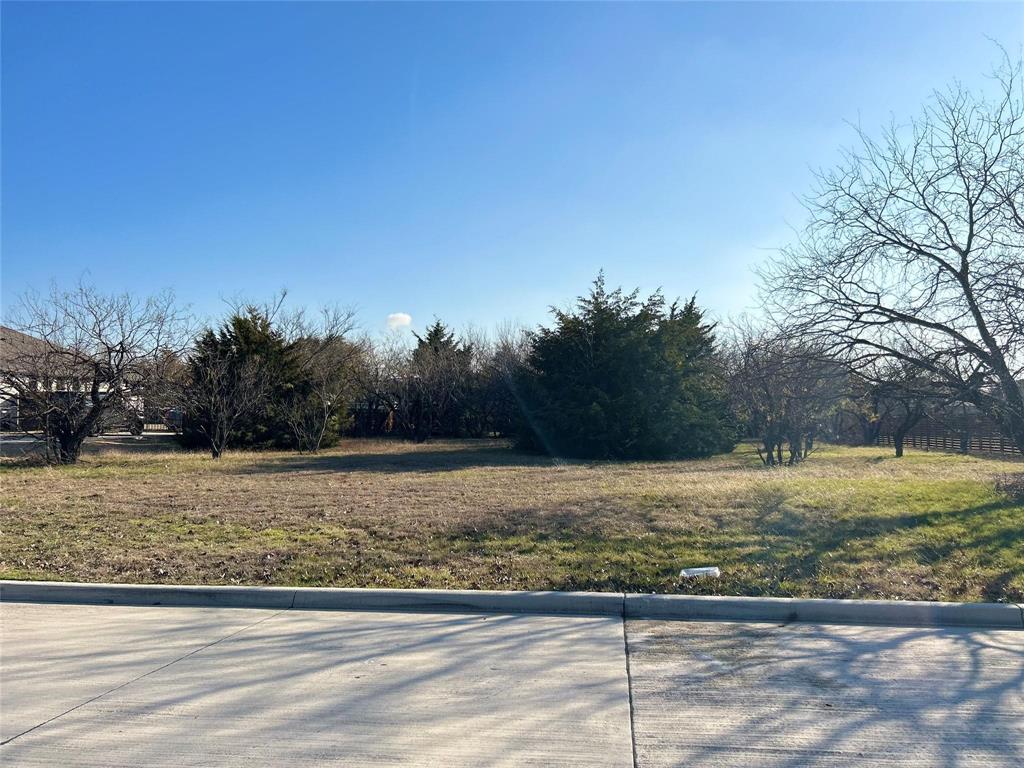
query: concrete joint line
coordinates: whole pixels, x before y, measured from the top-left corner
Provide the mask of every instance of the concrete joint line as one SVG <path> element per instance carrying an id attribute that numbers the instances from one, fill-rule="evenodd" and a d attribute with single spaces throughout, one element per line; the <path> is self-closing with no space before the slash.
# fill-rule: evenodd
<path id="1" fill-rule="evenodd" d="M 635 709 L 633 693 L 627 622 L 625 614 L 625 595 L 623 595 L 623 608 L 622 625 L 624 649 L 625 669 L 627 685 L 629 716 L 629 732 L 631 745 L 632 763 L 633 768 L 638 768 L 638 757 L 635 724 Z"/>
<path id="2" fill-rule="evenodd" d="M 138 681 L 163 670 L 181 661 L 197 654 L 246 631 L 285 612 L 281 610 L 271 615 L 245 626 L 218 639 L 210 642 L 183 655 L 92 697 L 7 739 L 0 742 L 0 746 L 8 744 L 21 737 L 59 719 L 108 695 L 124 688 Z"/>
<path id="3" fill-rule="evenodd" d="M 1005 603 L 963 603 L 874 600 L 847 600 L 579 592 L 523 591 L 354 589 L 272 587 L 88 584 L 60 582 L 0 581 L 0 600 L 26 602 L 154 606 L 241 607 L 285 610 L 355 610 L 613 616 L 626 619 L 713 620 L 863 624 L 898 626 L 950 626 L 1024 628 L 1024 605 Z"/>

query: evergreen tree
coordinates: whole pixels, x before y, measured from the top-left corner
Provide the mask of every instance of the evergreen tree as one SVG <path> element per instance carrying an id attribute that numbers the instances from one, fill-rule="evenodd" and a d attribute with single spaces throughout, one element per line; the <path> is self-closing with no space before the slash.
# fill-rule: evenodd
<path id="1" fill-rule="evenodd" d="M 291 447 L 293 442 L 283 406 L 288 402 L 296 387 L 301 385 L 302 376 L 291 347 L 266 313 L 258 308 L 250 306 L 244 312 L 233 315 L 228 322 L 228 334 L 243 365 L 250 361 L 258 365 L 269 386 L 269 392 L 265 407 L 257 411 L 240 426 L 236 441 L 237 445 L 252 448 Z"/>
<path id="2" fill-rule="evenodd" d="M 291 349 L 266 313 L 253 306 L 228 318 L 217 331 L 208 330 L 200 336 L 189 359 L 188 379 L 193 390 L 211 389 L 220 391 L 215 402 L 221 402 L 235 392 L 259 391 L 259 398 L 246 395 L 247 405 L 234 416 L 229 437 L 224 438 L 224 445 L 247 448 L 290 447 L 293 441 L 283 408 L 294 388 L 301 385 L 301 375 Z M 189 447 L 208 444 L 210 424 L 221 416 L 219 407 L 202 406 L 191 401 L 183 423 L 182 443 Z"/>
<path id="3" fill-rule="evenodd" d="M 735 436 L 715 352 L 713 326 L 706 323 L 695 301 L 667 306 L 660 292 L 642 301 L 637 292 L 607 291 L 603 275 L 598 275 L 588 296 L 580 297 L 574 311 L 553 310 L 554 326 L 540 328 L 533 337 L 527 372 L 520 379 L 518 389 L 524 407 L 520 444 L 557 455 L 587 458 L 657 458 L 673 456 L 705 456 L 733 448 Z"/>

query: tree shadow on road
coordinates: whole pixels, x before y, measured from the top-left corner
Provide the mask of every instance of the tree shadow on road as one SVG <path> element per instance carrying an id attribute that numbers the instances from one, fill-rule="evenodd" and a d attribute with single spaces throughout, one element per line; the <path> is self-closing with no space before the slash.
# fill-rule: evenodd
<path id="1" fill-rule="evenodd" d="M 67 765 L 109 764 L 116 759 L 140 766 L 170 764 L 179 750 L 209 758 L 203 764 L 504 765 L 516 754 L 551 765 L 572 758 L 572 744 L 585 744 L 592 754 L 630 756 L 628 693 L 625 679 L 621 623 L 618 618 L 566 618 L 489 615 L 403 614 L 398 621 L 384 613 L 284 612 L 207 646 L 5 746 L 12 762 L 61 754 Z M 69 651 L 51 662 L 77 663 L 114 679 L 138 676 L 110 629 L 104 649 L 76 657 Z M 161 632 L 146 641 L 159 647 Z"/>
<path id="2" fill-rule="evenodd" d="M 640 765 L 709 767 L 753 765 L 783 768 L 848 765 L 855 766 L 910 765 L 954 767 L 970 765 L 1018 766 L 1024 763 L 1024 647 L 1024 631 L 959 628 L 913 628 L 712 623 L 630 622 L 629 630 Z"/>

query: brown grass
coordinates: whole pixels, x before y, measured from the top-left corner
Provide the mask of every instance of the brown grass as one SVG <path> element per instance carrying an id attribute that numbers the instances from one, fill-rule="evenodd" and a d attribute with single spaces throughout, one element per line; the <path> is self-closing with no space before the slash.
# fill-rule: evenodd
<path id="1" fill-rule="evenodd" d="M 1023 462 L 912 451 L 898 461 L 883 448 L 822 448 L 803 467 L 766 471 L 748 447 L 704 461 L 640 463 L 576 463 L 519 454 L 495 442 L 440 442 L 421 446 L 387 441 L 348 441 L 340 448 L 318 455 L 231 453 L 217 463 L 205 455 L 176 452 L 93 452 L 72 468 L 6 466 L 0 470 L 3 523 L 0 574 L 5 577 L 147 582 L 610 590 L 934 599 L 1024 600 L 1024 505 L 1003 489 L 1024 472 Z M 679 583 L 680 567 L 717 564 L 724 570 L 721 580 Z"/>

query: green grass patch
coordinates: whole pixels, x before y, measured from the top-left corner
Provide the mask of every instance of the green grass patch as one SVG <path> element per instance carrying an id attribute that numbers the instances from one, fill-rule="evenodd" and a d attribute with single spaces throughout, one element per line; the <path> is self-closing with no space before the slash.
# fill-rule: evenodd
<path id="1" fill-rule="evenodd" d="M 1007 492 L 1024 473 L 1024 461 L 911 451 L 898 461 L 883 448 L 821 447 L 803 466 L 766 470 L 748 445 L 729 455 L 698 461 L 621 463 L 560 462 L 519 454 L 495 442 L 442 442 L 419 446 L 380 441 L 352 441 L 319 456 L 239 453 L 216 462 L 205 455 L 169 452 L 88 454 L 78 466 L 59 468 L 7 465 L 1 468 L 0 576 L 95 581 L 519 589 L 566 589 L 828 597 L 1024 601 L 1024 504 Z M 719 565 L 722 579 L 679 582 L 679 569 L 699 565 Z"/>

